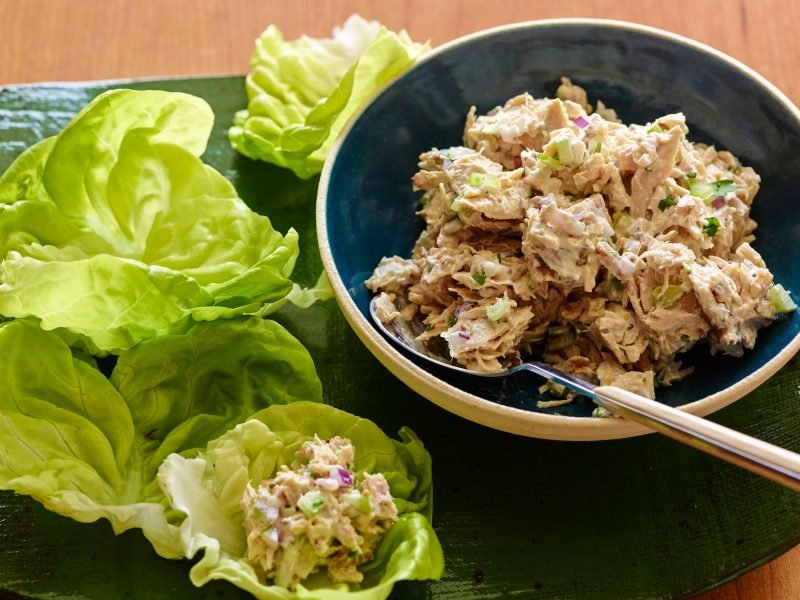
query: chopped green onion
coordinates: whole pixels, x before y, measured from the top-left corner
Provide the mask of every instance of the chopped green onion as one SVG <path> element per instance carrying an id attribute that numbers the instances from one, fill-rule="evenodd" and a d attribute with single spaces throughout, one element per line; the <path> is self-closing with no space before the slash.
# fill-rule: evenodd
<path id="1" fill-rule="evenodd" d="M 732 171 L 733 174 L 739 174 L 742 170 L 743 166 L 742 165 L 738 160 Z"/>
<path id="2" fill-rule="evenodd" d="M 510 301 L 506 298 L 498 299 L 494 304 L 486 308 L 486 312 L 488 319 L 494 322 L 497 322 L 507 314 L 510 308 Z"/>
<path id="3" fill-rule="evenodd" d="M 434 328 L 434 324 L 432 323 L 427 323 L 425 329 L 427 331 L 432 331 Z"/>
<path id="4" fill-rule="evenodd" d="M 664 198 L 659 201 L 658 207 L 661 211 L 665 211 L 668 208 L 677 204 L 674 195 L 670 194 Z"/>
<path id="5" fill-rule="evenodd" d="M 652 290 L 652 300 L 657 306 L 669 307 L 682 296 L 684 295 L 685 291 L 681 286 L 667 285 L 669 286 L 660 286 Z"/>
<path id="6" fill-rule="evenodd" d="M 431 194 L 431 190 L 428 190 L 422 197 L 420 203 L 421 201 L 421 206 L 424 208 L 429 202 Z"/>
<path id="7" fill-rule="evenodd" d="M 769 299 L 777 314 L 778 313 L 788 313 L 793 311 L 797 308 L 797 304 L 792 299 L 789 292 L 779 284 L 775 284 L 769 291 Z"/>
<path id="8" fill-rule="evenodd" d="M 659 124 L 655 123 L 647 130 L 647 133 L 663 133 L 664 131 L 660 126 Z"/>
<path id="9" fill-rule="evenodd" d="M 448 319 L 447 326 L 448 324 L 448 328 L 452 328 L 457 322 L 457 317 L 455 314 L 451 314 Z"/>
<path id="10" fill-rule="evenodd" d="M 547 154 L 542 153 L 537 155 L 537 158 L 542 162 L 548 167 L 552 169 L 558 169 L 562 166 L 558 159 Z"/>
<path id="11" fill-rule="evenodd" d="M 564 386 L 560 384 L 552 384 L 547 391 L 553 398 L 560 399 L 565 399 L 568 394 L 568 389 Z"/>
<path id="12" fill-rule="evenodd" d="M 563 164 L 568 165 L 574 162 L 574 157 L 570 140 L 566 139 L 561 139 L 556 142 L 558 160 Z"/>
<path id="13" fill-rule="evenodd" d="M 372 511 L 370 499 L 359 492 L 354 490 L 343 495 L 342 498 L 352 506 L 363 513 L 368 513 Z"/>
<path id="14" fill-rule="evenodd" d="M 601 152 L 602 147 L 602 143 L 600 142 L 598 142 L 595 147 L 593 153 L 596 154 Z"/>
<path id="15" fill-rule="evenodd" d="M 477 187 L 498 188 L 499 186 L 499 178 L 495 175 L 487 173 L 478 173 L 474 172 L 469 174 L 468 179 L 469 186 Z"/>
<path id="16" fill-rule="evenodd" d="M 706 217 L 707 224 L 702 228 L 703 233 L 707 234 L 710 237 L 714 237 L 722 226 L 716 217 Z"/>
<path id="17" fill-rule="evenodd" d="M 482 271 L 479 274 L 475 273 L 472 274 L 472 278 L 479 284 L 481 285 L 485 284 L 486 279 L 486 275 L 484 271 Z"/>
<path id="18" fill-rule="evenodd" d="M 308 517 L 312 517 L 316 515 L 321 511 L 325 504 L 325 499 L 322 493 L 317 491 L 306 492 L 298 501 L 297 505 Z"/>

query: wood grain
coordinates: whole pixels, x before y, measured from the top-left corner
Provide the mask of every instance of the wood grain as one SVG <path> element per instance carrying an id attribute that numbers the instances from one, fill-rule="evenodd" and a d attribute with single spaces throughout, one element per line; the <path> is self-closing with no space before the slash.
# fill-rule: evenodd
<path id="1" fill-rule="evenodd" d="M 392 29 L 404 28 L 417 40 L 430 39 L 434 45 L 476 30 L 517 21 L 561 17 L 591 17 L 627 20 L 658 27 L 704 42 L 744 62 L 774 83 L 796 103 L 800 103 L 800 38 L 795 31 L 800 15 L 800 3 L 784 0 L 737 1 L 677 0 L 656 3 L 637 0 L 546 0 L 449 0 L 350 0 L 264 0 L 223 2 L 219 0 L 0 0 L 0 21 L 3 25 L 2 51 L 0 55 L 0 85 L 11 83 L 141 77 L 242 73 L 247 70 L 253 39 L 270 23 L 276 23 L 289 38 L 304 34 L 322 37 L 354 11 L 381 21 Z M 733 582 L 697 597 L 701 600 L 792 600 L 800 598 L 800 547 Z"/>

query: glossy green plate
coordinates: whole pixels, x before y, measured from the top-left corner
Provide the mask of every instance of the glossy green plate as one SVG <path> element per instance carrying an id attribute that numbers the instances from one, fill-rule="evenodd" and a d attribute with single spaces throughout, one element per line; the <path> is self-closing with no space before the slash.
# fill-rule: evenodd
<path id="1" fill-rule="evenodd" d="M 800 543 L 800 495 L 655 435 L 608 442 L 553 442 L 519 437 L 484 428 L 454 416 L 419 397 L 390 375 L 357 340 L 332 300 L 304 311 L 285 309 L 278 318 L 311 350 L 325 389 L 325 401 L 375 421 L 390 434 L 407 424 L 421 436 L 433 455 L 435 490 L 434 524 L 444 547 L 447 568 L 441 582 L 397 585 L 393 599 L 555 598 L 611 600 L 675 598 L 707 589 L 737 576 Z M 240 590 L 223 583 L 195 589 L 188 580 L 189 562 L 161 560 L 135 530 L 115 538 L 108 523 L 81 524 L 48 512 L 29 499 L 4 492 L 0 496 L 0 598 L 28 597 L 43 600 L 73 600 L 247 598 Z M 214 108 L 218 121 L 204 159 L 231 179 L 244 199 L 256 210 L 269 215 L 280 231 L 293 226 L 300 232 L 302 252 L 296 275 L 303 283 L 312 284 L 321 269 L 314 229 L 315 180 L 300 182 L 291 173 L 235 155 L 224 136 L 233 112 L 246 104 L 241 77 L 182 80 L 9 87 L 0 92 L 0 169 L 5 169 L 23 149 L 43 137 L 54 134 L 95 95 L 111 87 L 156 88 L 188 92 L 204 97 Z M 713 420 L 794 450 L 800 450 L 800 363 L 795 360 L 753 393 L 713 416 Z"/>

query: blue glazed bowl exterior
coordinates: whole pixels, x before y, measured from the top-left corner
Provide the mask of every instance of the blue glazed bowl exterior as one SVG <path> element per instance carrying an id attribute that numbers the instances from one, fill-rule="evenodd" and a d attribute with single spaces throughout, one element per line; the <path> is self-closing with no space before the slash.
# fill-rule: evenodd
<path id="1" fill-rule="evenodd" d="M 524 91 L 536 97 L 553 96 L 562 75 L 588 90 L 590 101 L 599 99 L 617 111 L 622 121 L 644 123 L 662 115 L 680 111 L 686 115 L 691 139 L 732 151 L 743 163 L 751 166 L 762 176 L 762 187 L 753 204 L 752 217 L 759 223 L 754 244 L 779 282 L 800 296 L 800 267 L 793 247 L 800 238 L 800 206 L 796 198 L 800 182 L 800 121 L 797 109 L 771 85 L 737 62 L 698 44 L 657 30 L 608 21 L 560 21 L 523 24 L 492 30 L 451 43 L 389 85 L 356 118 L 329 159 L 320 189 L 320 224 L 323 255 L 330 255 L 329 277 L 343 288 L 362 317 L 354 327 L 372 327 L 368 313 L 369 292 L 362 284 L 383 256 L 408 256 L 424 222 L 414 215 L 420 195 L 412 191 L 410 179 L 415 172 L 418 155 L 427 149 L 461 144 L 463 125 L 470 106 L 475 105 L 480 114 Z M 724 392 L 746 380 L 739 397 L 781 365 L 770 364 L 779 354 L 782 365 L 791 355 L 786 352 L 799 333 L 800 317 L 793 315 L 760 332 L 756 348 L 741 358 L 710 357 L 705 346 L 685 356 L 685 363 L 695 366 L 695 373 L 678 384 L 657 390 L 658 400 L 676 407 Z M 420 368 L 463 391 L 495 403 L 526 411 L 588 418 L 594 405 L 581 401 L 555 409 L 536 409 L 538 379 L 524 375 L 501 381 L 464 377 L 421 364 Z"/>

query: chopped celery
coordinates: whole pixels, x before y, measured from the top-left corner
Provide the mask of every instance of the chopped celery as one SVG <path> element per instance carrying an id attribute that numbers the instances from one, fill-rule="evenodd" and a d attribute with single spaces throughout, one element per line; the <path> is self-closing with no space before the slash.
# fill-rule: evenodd
<path id="1" fill-rule="evenodd" d="M 689 190 L 692 195 L 705 201 L 710 200 L 714 197 L 714 188 L 712 184 L 693 181 L 689 183 Z"/>
<path id="2" fill-rule="evenodd" d="M 798 307 L 792 299 L 789 292 L 779 284 L 775 284 L 769 291 L 769 299 L 777 314 L 778 313 L 788 313 L 793 311 Z"/>
<path id="3" fill-rule="evenodd" d="M 623 235 L 627 234 L 629 228 L 633 222 L 633 221 L 629 214 L 625 211 L 621 211 L 614 214 L 612 223 L 612 227 L 617 235 Z"/>
<path id="4" fill-rule="evenodd" d="M 557 154 L 559 162 L 564 165 L 568 165 L 574 163 L 574 157 L 571 142 L 567 139 L 560 139 L 556 141 Z"/>
<path id="5" fill-rule="evenodd" d="M 363 513 L 369 513 L 372 509 L 370 499 L 359 492 L 354 490 L 343 495 L 343 499 L 356 509 Z"/>
<path id="6" fill-rule="evenodd" d="M 486 313 L 490 321 L 497 322 L 507 315 L 510 308 L 510 302 L 506 297 L 498 300 L 492 305 L 486 308 Z"/>
<path id="7" fill-rule="evenodd" d="M 736 191 L 736 184 L 731 180 L 720 180 L 712 183 L 705 183 L 693 181 L 689 183 L 689 190 L 692 195 L 703 200 L 707 205 L 715 198 L 719 196 L 723 196 Z"/>
<path id="8" fill-rule="evenodd" d="M 659 286 L 652 291 L 652 300 L 657 306 L 669 307 L 683 295 L 685 291 L 681 286 L 669 285 L 667 286 Z"/>
<path id="9" fill-rule="evenodd" d="M 487 173 L 478 173 L 474 172 L 469 174 L 468 179 L 469 186 L 477 187 L 498 188 L 500 183 L 499 178 L 495 175 Z"/>
<path id="10" fill-rule="evenodd" d="M 298 501 L 297 506 L 309 517 L 313 517 L 321 511 L 325 504 L 325 499 L 322 493 L 317 491 L 306 492 Z"/>

